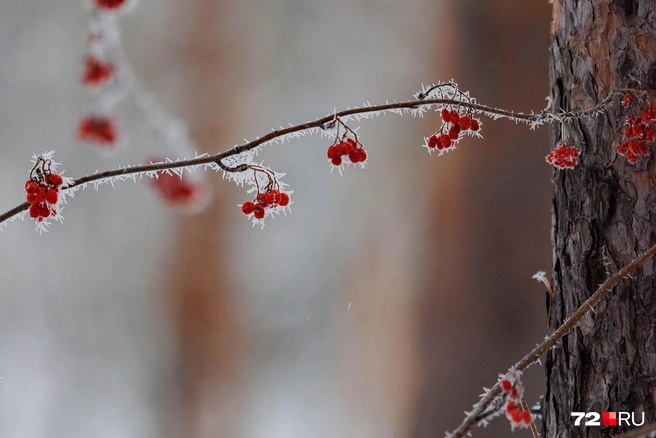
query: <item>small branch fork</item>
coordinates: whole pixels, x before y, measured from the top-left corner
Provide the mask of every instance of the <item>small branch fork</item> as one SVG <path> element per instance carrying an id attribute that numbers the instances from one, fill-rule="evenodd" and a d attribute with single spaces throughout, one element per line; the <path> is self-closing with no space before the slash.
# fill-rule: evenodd
<path id="1" fill-rule="evenodd" d="M 550 336 L 537 346 L 509 370 L 507 374 L 521 372 L 537 361 L 541 355 L 551 348 L 567 334 L 617 283 L 626 278 L 637 268 L 656 253 L 656 244 L 641 255 L 633 260 L 614 275 L 610 277 Z M 480 420 L 488 410 L 487 409 L 502 392 L 500 379 L 476 405 L 474 409 L 464 420 L 459 427 L 452 432 L 449 436 L 453 438 L 462 438 L 468 435 L 470 431 Z M 632 437 L 635 435 L 626 435 Z"/>
<path id="2" fill-rule="evenodd" d="M 593 116 L 607 104 L 616 93 L 612 93 L 595 107 L 583 111 L 555 112 L 544 111 L 536 114 L 517 113 L 471 102 L 457 99 L 441 98 L 427 99 L 429 93 L 425 92 L 416 100 L 348 109 L 324 117 L 317 120 L 281 129 L 274 130 L 265 136 L 214 155 L 199 157 L 193 159 L 138 166 L 127 168 L 111 170 L 90 175 L 75 179 L 73 183 L 60 190 L 65 191 L 84 184 L 105 179 L 147 172 L 175 169 L 214 163 L 225 172 L 241 172 L 248 169 L 248 165 L 243 164 L 232 167 L 227 166 L 221 161 L 226 158 L 236 156 L 284 136 L 316 128 L 329 129 L 334 126 L 336 121 L 342 118 L 354 115 L 362 115 L 395 110 L 410 110 L 433 105 L 462 107 L 470 110 L 484 113 L 491 117 L 506 118 L 516 121 L 520 121 L 536 126 L 544 123 L 559 122 Z M 0 215 L 0 223 L 4 222 L 29 208 L 30 204 L 26 202 Z"/>

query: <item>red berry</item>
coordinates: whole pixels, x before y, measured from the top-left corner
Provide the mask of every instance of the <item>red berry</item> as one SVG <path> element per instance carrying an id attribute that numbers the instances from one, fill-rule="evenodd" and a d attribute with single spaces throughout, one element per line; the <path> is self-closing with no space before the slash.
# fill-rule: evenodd
<path id="1" fill-rule="evenodd" d="M 35 202 L 44 202 L 46 198 L 47 191 L 46 187 L 40 185 L 35 193 Z"/>
<path id="2" fill-rule="evenodd" d="M 54 189 L 48 189 L 47 191 L 45 200 L 50 204 L 57 204 L 58 200 L 58 191 Z"/>
<path id="3" fill-rule="evenodd" d="M 649 124 L 652 120 L 652 118 L 650 112 L 646 111 L 644 111 L 641 116 L 640 119 L 641 123 L 645 125 Z"/>
<path id="4" fill-rule="evenodd" d="M 511 401 L 510 400 L 506 406 L 506 410 L 509 414 L 512 411 L 517 410 L 517 406 L 515 402 Z"/>
<path id="5" fill-rule="evenodd" d="M 273 205 L 275 202 L 276 204 L 276 197 L 275 193 L 271 192 L 267 192 L 263 197 L 265 206 L 266 205 Z"/>
<path id="6" fill-rule="evenodd" d="M 532 416 L 530 412 L 531 411 L 526 410 L 524 411 L 523 412 L 523 421 L 525 424 L 530 425 L 532 422 Z"/>
<path id="7" fill-rule="evenodd" d="M 335 155 L 335 150 L 333 145 L 332 145 L 328 147 L 327 152 L 327 158 L 332 160 Z"/>
<path id="8" fill-rule="evenodd" d="M 628 139 L 631 139 L 633 136 L 633 131 L 632 126 L 626 126 L 625 130 L 624 131 L 624 137 Z"/>
<path id="9" fill-rule="evenodd" d="M 254 216 L 255 218 L 259 219 L 263 219 L 265 215 L 265 209 L 258 205 L 256 207 L 255 205 Z"/>
<path id="10" fill-rule="evenodd" d="M 41 217 L 46 218 L 50 216 L 51 212 L 51 211 L 48 206 L 44 203 L 40 203 L 39 206 L 40 211 L 39 214 Z"/>
<path id="11" fill-rule="evenodd" d="M 360 155 L 359 150 L 355 149 L 356 150 L 351 150 L 348 155 L 349 159 L 352 163 L 356 163 L 359 162 L 360 158 Z"/>
<path id="12" fill-rule="evenodd" d="M 30 206 L 29 213 L 30 217 L 34 219 L 36 219 L 38 216 L 39 218 L 39 211 L 40 211 L 38 203 L 34 203 Z"/>
<path id="13" fill-rule="evenodd" d="M 579 156 L 579 152 L 575 147 L 564 144 L 561 144 L 553 151 L 546 157 L 546 161 L 556 167 L 562 169 L 571 169 L 575 167 L 577 163 L 577 157 Z"/>
<path id="14" fill-rule="evenodd" d="M 290 198 L 288 194 L 284 192 L 280 192 L 279 196 L 278 197 L 278 202 L 280 206 L 284 207 L 288 205 L 290 201 Z"/>
<path id="15" fill-rule="evenodd" d="M 455 125 L 456 124 L 458 124 L 460 117 L 459 113 L 455 110 L 451 110 L 449 114 L 450 118 L 450 122 Z"/>
<path id="16" fill-rule="evenodd" d="M 636 139 L 641 139 L 644 133 L 644 129 L 642 125 L 638 123 L 637 123 L 633 125 L 632 128 L 633 137 L 638 138 Z"/>
<path id="17" fill-rule="evenodd" d="M 357 144 L 354 139 L 349 138 L 346 142 L 342 143 L 342 148 L 344 156 L 345 155 L 350 155 L 351 151 L 357 150 Z"/>
<path id="18" fill-rule="evenodd" d="M 438 139 L 436 135 L 431 135 L 428 140 L 427 145 L 429 148 L 436 148 L 438 145 Z"/>
<path id="19" fill-rule="evenodd" d="M 448 136 L 450 139 L 454 140 L 458 139 L 460 131 L 460 128 L 458 124 L 455 124 L 449 129 Z"/>
<path id="20" fill-rule="evenodd" d="M 522 423 L 522 421 L 524 417 L 524 411 L 520 409 L 517 409 L 510 411 L 509 414 L 513 423 L 518 424 Z"/>
<path id="21" fill-rule="evenodd" d="M 126 1 L 127 0 L 93 0 L 93 2 L 97 8 L 110 11 L 119 9 Z"/>
<path id="22" fill-rule="evenodd" d="M 342 164 L 342 160 L 341 156 L 334 156 L 331 161 L 332 161 L 333 166 L 339 166 Z"/>
<path id="23" fill-rule="evenodd" d="M 114 144 L 117 138 L 117 127 L 114 121 L 110 118 L 102 116 L 89 116 L 80 121 L 77 134 L 79 140 L 90 142 L 106 146 L 110 146 Z"/>
<path id="24" fill-rule="evenodd" d="M 451 121 L 450 117 L 450 113 L 448 109 L 444 108 L 443 108 L 441 112 L 441 116 L 443 120 L 444 123 L 448 123 Z"/>
<path id="25" fill-rule="evenodd" d="M 344 155 L 344 152 L 343 143 L 341 143 L 339 144 L 334 146 L 334 157 L 340 157 Z"/>
<path id="26" fill-rule="evenodd" d="M 628 108 L 631 105 L 632 101 L 632 94 L 630 93 L 626 93 L 621 102 L 621 104 L 624 108 Z"/>
<path id="27" fill-rule="evenodd" d="M 258 195 L 256 197 L 256 202 L 259 204 L 266 204 L 265 199 L 265 194 L 263 193 L 258 193 Z"/>
<path id="28" fill-rule="evenodd" d="M 255 204 L 249 201 L 242 204 L 241 208 L 242 212 L 246 215 L 248 215 L 254 212 L 256 208 Z"/>
<path id="29" fill-rule="evenodd" d="M 638 157 L 633 151 L 629 150 L 626 155 L 626 157 L 627 161 L 631 163 L 635 163 L 638 161 Z"/>
<path id="30" fill-rule="evenodd" d="M 618 154 L 623 155 L 625 155 L 629 149 L 629 145 L 628 142 L 623 142 L 625 143 L 620 144 L 618 148 Z"/>
<path id="31" fill-rule="evenodd" d="M 46 181 L 53 185 L 57 188 L 63 184 L 63 180 L 61 176 L 57 174 L 51 174 L 47 176 L 46 177 Z"/>
<path id="32" fill-rule="evenodd" d="M 475 132 L 479 130 L 480 127 L 479 122 L 477 119 L 472 119 L 471 123 L 471 127 L 470 129 Z"/>
<path id="33" fill-rule="evenodd" d="M 511 390 L 513 386 L 511 382 L 509 380 L 505 379 L 504 378 L 501 382 L 501 387 L 504 392 L 507 392 Z"/>
<path id="34" fill-rule="evenodd" d="M 452 142 L 448 134 L 441 134 L 439 138 L 438 150 L 439 149 L 449 148 L 452 144 Z"/>
<path id="35" fill-rule="evenodd" d="M 27 193 L 35 193 L 38 188 L 38 184 L 34 181 L 32 180 L 28 180 L 25 184 L 25 189 Z"/>
<path id="36" fill-rule="evenodd" d="M 650 126 L 646 128 L 645 127 L 644 136 L 645 141 L 650 142 L 654 142 L 656 139 L 656 130 L 652 127 Z"/>
<path id="37" fill-rule="evenodd" d="M 363 149 L 361 149 L 359 150 L 360 158 L 359 162 L 363 162 L 367 160 L 367 152 Z"/>
<path id="38" fill-rule="evenodd" d="M 459 122 L 460 126 L 461 129 L 466 131 L 470 129 L 472 124 L 472 120 L 470 116 L 464 115 L 466 116 L 461 117 Z"/>
<path id="39" fill-rule="evenodd" d="M 104 62 L 89 54 L 85 59 L 85 67 L 82 79 L 83 84 L 91 87 L 100 85 L 108 81 L 113 76 L 114 68 L 112 64 L 108 62 Z"/>

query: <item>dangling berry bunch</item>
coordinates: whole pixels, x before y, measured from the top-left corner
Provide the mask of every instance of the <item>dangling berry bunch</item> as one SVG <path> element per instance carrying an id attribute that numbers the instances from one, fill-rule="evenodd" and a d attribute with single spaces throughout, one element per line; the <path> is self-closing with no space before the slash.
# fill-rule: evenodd
<path id="1" fill-rule="evenodd" d="M 578 149 L 569 145 L 564 141 L 557 146 L 555 150 L 548 154 L 545 158 L 548 163 L 559 169 L 572 169 L 576 166 L 579 153 Z"/>
<path id="2" fill-rule="evenodd" d="M 151 185 L 157 192 L 162 200 L 168 205 L 180 211 L 191 214 L 201 211 L 206 207 L 210 200 L 210 196 L 211 192 L 208 184 L 204 179 L 193 178 L 193 174 L 185 174 L 181 176 L 175 173 L 164 171 L 159 171 L 156 178 L 151 179 Z M 155 158 L 150 162 L 160 162 L 164 160 Z"/>
<path id="3" fill-rule="evenodd" d="M 481 124 L 479 120 L 472 117 L 471 112 L 461 116 L 456 109 L 450 110 L 444 107 L 441 112 L 443 123 L 439 131 L 428 138 L 427 145 L 430 150 L 436 149 L 440 151 L 453 147 L 462 137 L 463 133 L 468 131 L 473 132 L 479 132 Z"/>
<path id="4" fill-rule="evenodd" d="M 279 213 L 285 209 L 290 203 L 290 194 L 282 190 L 273 171 L 258 165 L 250 165 L 249 168 L 253 170 L 253 176 L 257 191 L 256 198 L 252 201 L 248 201 L 241 205 L 241 209 L 244 214 L 248 216 L 253 215 L 255 220 L 262 220 L 268 214 Z M 266 176 L 267 184 L 262 188 L 260 187 L 257 174 Z"/>
<path id="5" fill-rule="evenodd" d="M 327 157 L 330 161 L 333 167 L 339 167 L 343 164 L 353 164 L 362 163 L 363 166 L 366 161 L 368 156 L 362 145 L 359 141 L 356 133 L 338 118 L 335 121 L 337 125 L 337 132 L 334 143 L 327 148 Z M 343 134 L 339 135 L 342 128 L 344 130 Z"/>
<path id="6" fill-rule="evenodd" d="M 57 174 L 52 171 L 52 161 L 40 155 L 30 173 L 30 179 L 25 183 L 26 197 L 27 201 L 31 204 L 29 211 L 29 216 L 39 222 L 43 222 L 43 220 L 57 215 L 57 209 L 60 200 L 59 191 L 63 184 L 63 179 L 61 175 Z"/>
<path id="7" fill-rule="evenodd" d="M 624 137 L 628 140 L 618 145 L 618 153 L 626 158 L 628 162 L 635 163 L 643 156 L 648 156 L 650 150 L 647 143 L 653 143 L 656 139 L 656 107 L 650 103 L 643 112 L 638 116 L 631 114 L 626 117 L 626 126 L 624 130 Z M 631 105 L 632 100 L 630 92 L 622 99 L 622 106 L 626 108 Z"/>
<path id="8" fill-rule="evenodd" d="M 78 126 L 77 135 L 79 140 L 95 144 L 107 148 L 112 148 L 117 144 L 118 128 L 115 120 L 107 116 L 95 115 L 88 115 L 81 120 Z"/>
<path id="9" fill-rule="evenodd" d="M 518 378 L 512 379 L 505 378 L 501 380 L 501 387 L 505 394 L 506 401 L 505 406 L 505 413 L 513 428 L 516 427 L 524 428 L 530 426 L 533 420 L 532 416 L 530 411 L 522 408 L 523 387 Z"/>

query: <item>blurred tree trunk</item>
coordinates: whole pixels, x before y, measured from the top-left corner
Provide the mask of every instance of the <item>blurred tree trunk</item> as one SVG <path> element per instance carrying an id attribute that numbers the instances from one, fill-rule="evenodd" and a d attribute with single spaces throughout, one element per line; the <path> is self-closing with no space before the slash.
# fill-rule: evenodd
<path id="1" fill-rule="evenodd" d="M 580 149 L 582 155 L 575 170 L 554 172 L 553 223 L 554 298 L 549 325 L 554 330 L 602 283 L 609 273 L 624 265 L 655 242 L 656 197 L 653 193 L 656 171 L 653 158 L 643 158 L 634 166 L 616 153 L 627 111 L 615 104 L 597 118 L 553 127 L 554 144 L 565 137 Z M 656 339 L 654 332 L 656 294 L 653 258 L 635 273 L 632 280 L 623 281 L 575 330 L 563 339 L 562 346 L 549 352 L 546 361 L 547 389 L 544 405 L 544 436 L 549 437 L 610 436 L 626 428 L 575 427 L 571 411 L 596 412 L 612 411 L 644 412 L 647 425 L 656 421 Z M 656 85 L 656 35 L 653 0 L 561 0 L 554 2 L 553 39 L 551 54 L 552 94 L 556 108 L 575 109 L 592 107 L 614 89 L 630 86 L 649 90 L 649 99 L 653 102 Z"/>

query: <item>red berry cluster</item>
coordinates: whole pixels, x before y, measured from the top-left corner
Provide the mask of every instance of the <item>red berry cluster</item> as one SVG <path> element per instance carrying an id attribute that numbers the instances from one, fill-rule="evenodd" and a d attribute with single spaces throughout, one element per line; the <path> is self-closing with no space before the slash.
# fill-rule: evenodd
<path id="1" fill-rule="evenodd" d="M 115 11 L 121 8 L 126 2 L 126 0 L 93 0 L 93 4 L 98 8 L 102 10 Z"/>
<path id="2" fill-rule="evenodd" d="M 151 184 L 157 191 L 163 201 L 173 207 L 178 208 L 191 212 L 195 212 L 203 209 L 209 199 L 209 190 L 206 186 L 204 181 L 196 181 L 186 176 L 182 177 L 176 174 L 162 171 L 158 173 L 158 177 L 151 180 Z M 154 162 L 162 160 L 150 160 Z"/>
<path id="3" fill-rule="evenodd" d="M 118 131 L 116 123 L 111 117 L 91 115 L 82 119 L 78 126 L 77 136 L 79 140 L 96 144 L 105 147 L 111 147 L 115 145 L 117 138 L 117 131 Z"/>
<path id="4" fill-rule="evenodd" d="M 443 107 L 441 114 L 443 125 L 439 133 L 433 135 L 428 139 L 427 146 L 431 149 L 443 150 L 452 147 L 459 140 L 461 132 L 468 131 L 477 132 L 480 128 L 480 120 L 473 118 L 469 114 L 461 116 L 457 110 L 449 110 Z M 445 129 L 449 125 L 448 129 L 445 133 Z"/>
<path id="5" fill-rule="evenodd" d="M 331 161 L 333 166 L 339 166 L 344 162 L 342 157 L 346 156 L 353 164 L 366 162 L 367 158 L 367 153 L 360 143 L 351 138 L 346 139 L 346 140 L 328 147 L 327 156 Z"/>
<path id="6" fill-rule="evenodd" d="M 578 149 L 563 142 L 558 147 L 557 145 L 556 149 L 546 156 L 546 161 L 550 164 L 560 169 L 572 169 L 576 166 L 579 153 Z"/>
<path id="7" fill-rule="evenodd" d="M 111 63 L 102 61 L 92 55 L 85 56 L 84 62 L 85 66 L 82 78 L 83 84 L 90 87 L 100 86 L 108 81 L 113 77 L 114 71 L 114 67 Z"/>
<path id="8" fill-rule="evenodd" d="M 522 387 L 520 381 L 514 382 L 508 379 L 503 379 L 501 382 L 501 387 L 506 395 L 506 399 L 505 412 L 506 416 L 511 423 L 513 427 L 529 427 L 533 420 L 530 411 L 522 408 L 523 387 Z"/>
<path id="9" fill-rule="evenodd" d="M 265 216 L 267 208 L 285 207 L 289 205 L 290 199 L 288 194 L 279 190 L 273 189 L 262 193 L 258 193 L 255 200 L 253 202 L 249 201 L 245 202 L 241 207 L 242 212 L 246 215 L 253 214 L 256 219 L 263 219 Z"/>
<path id="10" fill-rule="evenodd" d="M 63 179 L 60 175 L 53 173 L 42 175 L 42 178 L 34 177 L 29 180 L 25 183 L 26 197 L 27 201 L 31 204 L 29 211 L 30 217 L 41 222 L 46 218 L 57 215 L 56 207 L 59 201 L 59 190 L 63 183 Z"/>
<path id="11" fill-rule="evenodd" d="M 633 115 L 628 115 L 626 119 L 626 126 L 624 132 L 624 136 L 628 141 L 620 144 L 618 148 L 618 154 L 625 156 L 630 163 L 636 163 L 641 156 L 649 156 L 649 148 L 647 144 L 656 141 L 656 132 L 655 128 L 656 122 L 656 108 L 652 105 L 648 105 L 646 109 L 637 117 Z M 626 96 L 621 103 L 624 107 Z"/>

